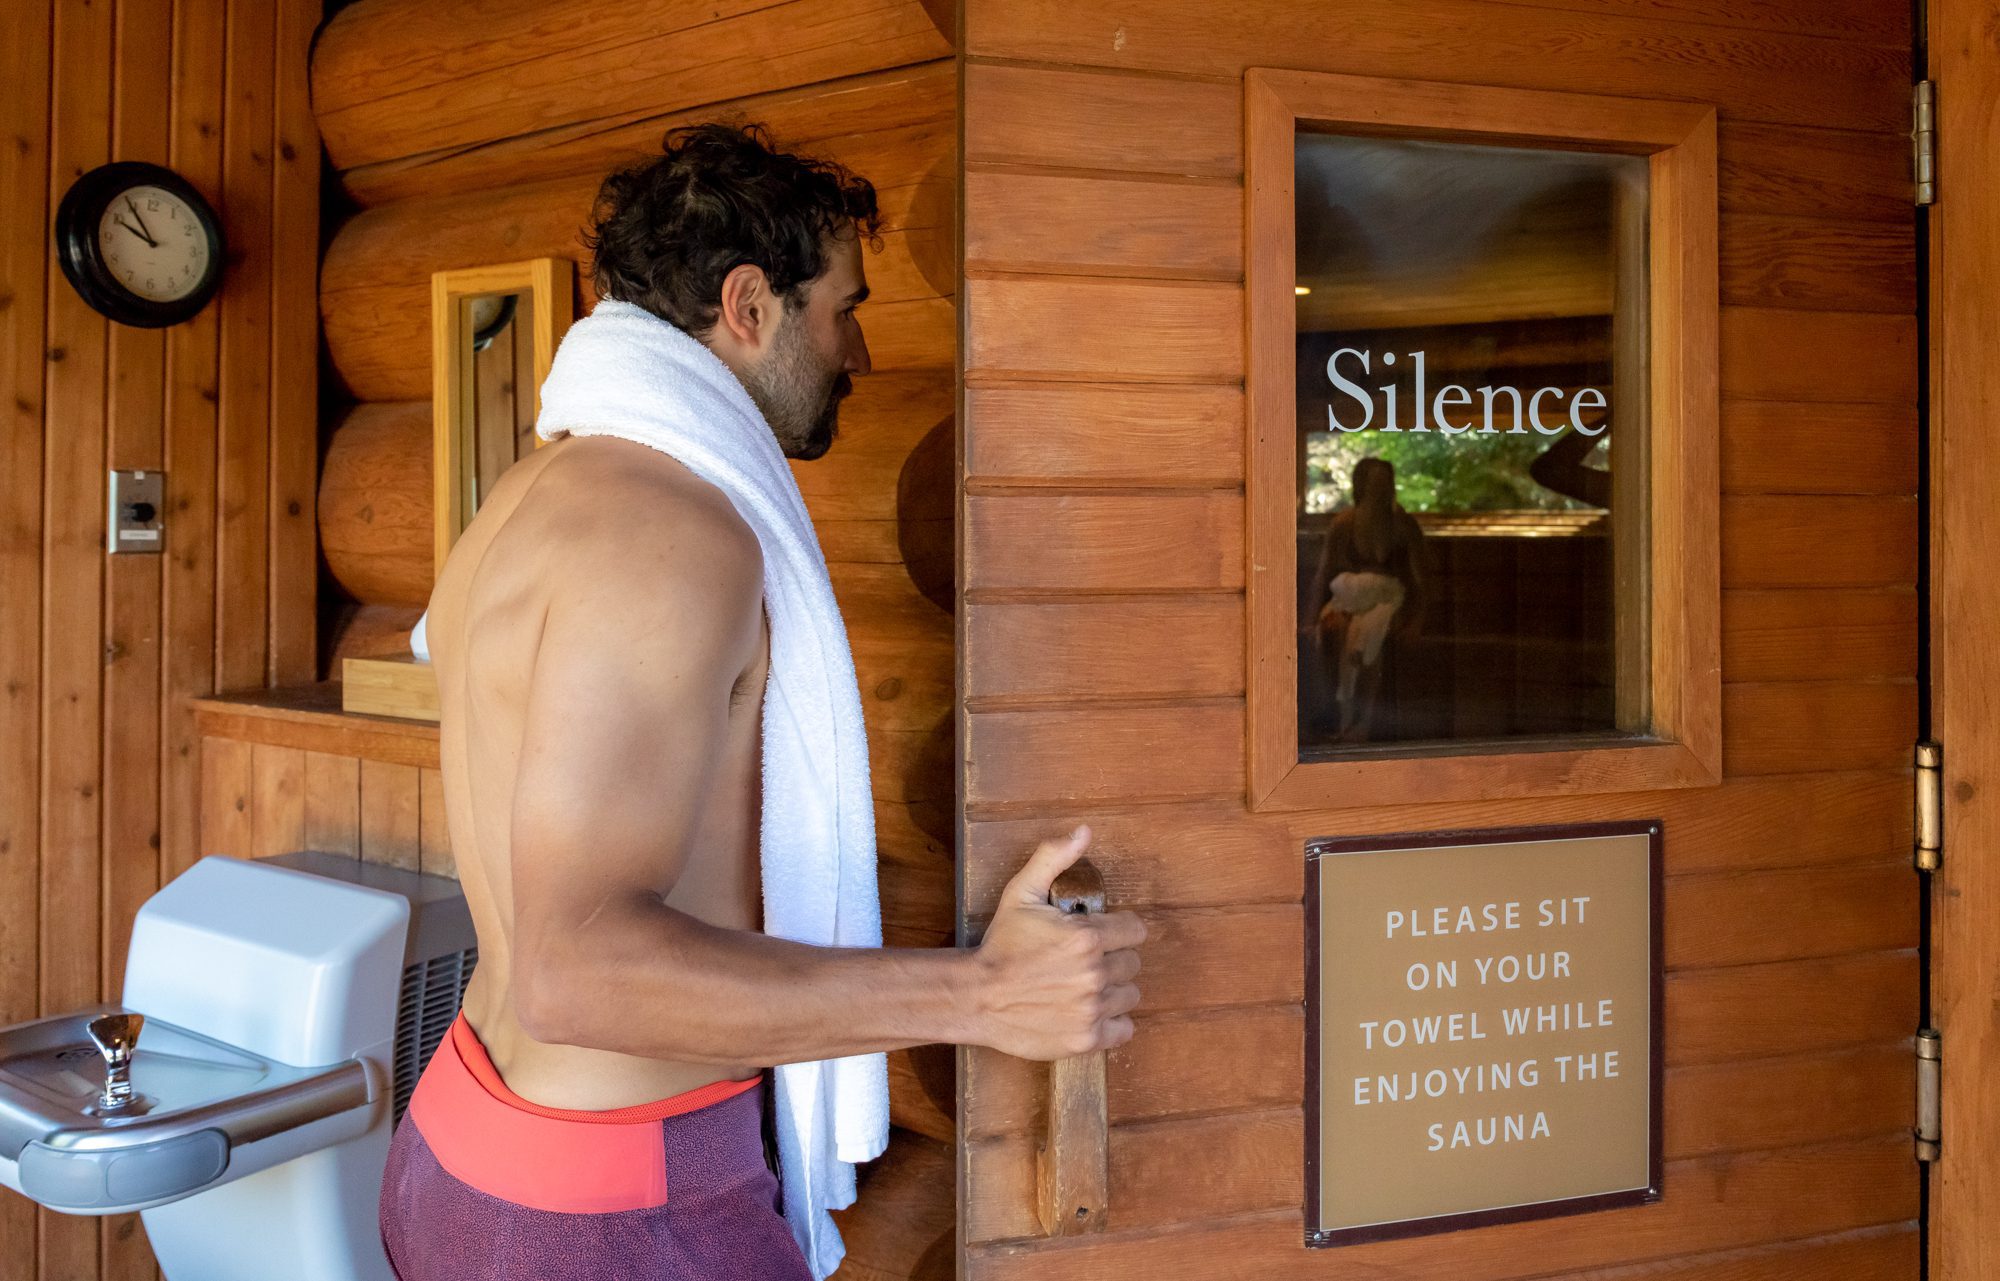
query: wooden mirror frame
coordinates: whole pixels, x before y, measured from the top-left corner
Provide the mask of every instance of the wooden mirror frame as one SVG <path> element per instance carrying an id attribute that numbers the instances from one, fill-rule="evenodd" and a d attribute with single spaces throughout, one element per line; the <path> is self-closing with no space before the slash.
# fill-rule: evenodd
<path id="1" fill-rule="evenodd" d="M 1721 779 L 1717 189 L 1716 111 L 1707 104 L 1253 68 L 1244 81 L 1247 352 L 1247 803 L 1252 810 L 1310 809 L 1635 791 L 1716 784 Z M 1650 732 L 1365 746 L 1337 759 L 1302 761 L 1298 747 L 1296 505 L 1295 134 L 1300 124 L 1348 134 L 1636 154 L 1649 157 L 1648 452 L 1650 573 L 1644 576 L 1650 626 L 1642 692 L 1650 708 Z"/>
<path id="2" fill-rule="evenodd" d="M 470 460 L 474 457 L 473 370 L 468 336 L 458 333 L 459 303 L 465 298 L 498 293 L 526 293 L 533 322 L 534 398 L 539 409 L 539 388 L 549 373 L 555 349 L 574 318 L 574 265 L 565 258 L 539 258 L 514 263 L 440 271 L 432 275 L 434 474 L 434 577 L 471 515 Z"/>

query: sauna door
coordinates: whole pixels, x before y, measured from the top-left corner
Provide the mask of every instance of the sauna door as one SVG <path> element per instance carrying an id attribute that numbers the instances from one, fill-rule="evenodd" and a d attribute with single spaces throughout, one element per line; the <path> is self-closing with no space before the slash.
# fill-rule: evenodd
<path id="1" fill-rule="evenodd" d="M 1895 5 L 1648 6 L 1429 0 L 1393 5 L 1123 3 L 969 0 L 964 12 L 965 312 L 960 649 L 963 932 L 971 940 L 1036 837 L 1079 818 L 1093 824 L 1110 902 L 1149 918 L 1137 1036 L 1108 1059 L 1102 1230 L 1070 1231 L 1041 1204 L 1050 1070 L 976 1049 L 960 1060 L 961 1276 L 988 1279 L 1368 1277 L 1476 1281 L 1612 1275 L 1917 1278 L 1920 1180 L 1909 1133 L 1921 978 L 1919 880 L 1911 869 L 1911 749 L 1919 734 L 1919 303 L 1908 163 L 1910 26 Z M 1377 953 L 1310 923 L 1311 850 L 1609 825 L 1659 834 L 1658 944 L 1658 1192 L 1558 1217 L 1510 1216 L 1327 1239 L 1307 1160 L 1320 1121 L 1308 1031 L 1325 966 Z M 1537 1110 L 1414 1101 L 1451 1119 Z M 1385 1181 L 1425 1153 L 1379 1151 Z"/>

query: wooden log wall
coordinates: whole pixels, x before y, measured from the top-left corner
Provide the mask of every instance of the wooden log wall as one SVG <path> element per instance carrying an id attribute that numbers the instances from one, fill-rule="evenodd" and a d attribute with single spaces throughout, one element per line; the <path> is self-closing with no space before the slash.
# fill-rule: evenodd
<path id="1" fill-rule="evenodd" d="M 339 591 L 331 655 L 400 651 L 431 590 L 429 278 L 434 271 L 549 255 L 588 260 L 579 236 L 605 173 L 655 153 L 668 127 L 712 119 L 761 120 L 784 147 L 841 161 L 876 184 L 884 213 L 881 251 L 864 254 L 872 295 L 860 313 L 875 370 L 843 405 L 841 439 L 829 456 L 796 469 L 828 558 L 860 673 L 876 792 L 886 933 L 893 944 L 944 945 L 953 941 L 952 582 L 956 330 L 956 74 L 947 8 L 914 0 L 810 0 L 694 7 L 668 0 L 613 5 L 597 0 L 359 0 L 330 19 L 313 52 L 313 103 L 341 189 L 357 209 L 330 240 L 321 273 L 321 319 L 331 370 L 351 402 L 331 423 L 317 511 L 326 562 Z M 951 1054 L 934 1047 L 892 1059 L 895 1135 L 890 1154 L 865 1175 L 876 1187 L 845 1220 L 851 1253 L 843 1278 L 942 1277 L 951 1269 L 953 1085 Z M 297 769 L 224 751 L 217 764 L 253 792 L 266 771 Z M 578 315 L 594 303 L 586 264 L 579 273 Z M 376 786 L 360 778 L 361 811 Z"/>
<path id="2" fill-rule="evenodd" d="M 1919 964 L 1907 762 L 1917 717 L 1916 307 L 1908 161 L 1908 7 L 1860 0 L 1744 6 L 1717 0 L 1413 0 L 1372 6 L 1253 0 L 1223 12 L 1199 0 L 967 0 L 963 33 L 966 305 L 961 673 L 966 930 L 975 935 L 1032 840 L 1058 823 L 1092 822 L 1112 902 L 1150 917 L 1139 1031 L 1109 1066 L 1112 1190 L 1106 1235 L 1045 1241 L 1034 1217 L 1035 1144 L 1046 1072 L 983 1050 L 962 1058 L 962 1221 L 969 1281 L 1336 1277 L 1391 1279 L 1916 1277 L 1918 1191 L 1908 1131 Z M 1243 69 L 1252 65 L 1714 101 L 1721 115 L 1722 547 L 1725 781 L 1719 788 L 1636 795 L 1264 815 L 1245 811 Z M 1644 815 L 1667 822 L 1666 1195 L 1661 1205 L 1313 1252 L 1303 1249 L 1303 842 L 1311 837 Z"/>
<path id="3" fill-rule="evenodd" d="M 315 632 L 313 494 L 317 421 L 314 286 L 319 243 L 320 145 L 307 104 L 307 49 L 321 13 L 319 0 L 20 0 L 0 28 L 0 415 L 0 829 L 0 1025 L 119 997 L 132 917 L 148 896 L 197 858 L 199 740 L 186 697 L 313 677 Z M 50 230 L 58 201 L 78 174 L 114 159 L 165 163 L 198 187 L 220 214 L 229 251 L 220 296 L 196 318 L 164 331 L 113 325 L 81 302 L 55 265 Z M 102 1219 L 45 1213 L 12 1193 L 0 1194 L 0 1280 L 133 1281 L 158 1275 L 136 1214 Z M 106 556 L 107 469 L 165 470 L 165 554 Z"/>

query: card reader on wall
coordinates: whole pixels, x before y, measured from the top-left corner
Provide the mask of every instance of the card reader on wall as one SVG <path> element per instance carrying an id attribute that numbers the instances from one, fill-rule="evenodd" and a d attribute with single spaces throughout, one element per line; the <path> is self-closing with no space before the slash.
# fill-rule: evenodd
<path id="1" fill-rule="evenodd" d="M 0 1184 L 57 1210 L 88 1215 L 140 1210 L 155 1254 L 168 1281 L 389 1281 L 375 1217 L 389 1138 L 421 1070 L 454 1016 L 476 959 L 469 913 L 455 881 L 367 864 L 350 855 L 305 850 L 254 862 L 210 855 L 163 888 L 137 913 L 121 1002 L 0 1028 Z"/>

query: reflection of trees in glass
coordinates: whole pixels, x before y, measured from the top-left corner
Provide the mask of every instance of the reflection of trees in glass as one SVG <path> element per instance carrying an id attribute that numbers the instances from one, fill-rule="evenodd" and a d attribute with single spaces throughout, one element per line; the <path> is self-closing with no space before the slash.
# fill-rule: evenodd
<path id="1" fill-rule="evenodd" d="M 1380 457 L 1395 465 L 1398 502 L 1408 511 L 1442 513 L 1510 511 L 1587 511 L 1593 508 L 1541 486 L 1529 474 L 1530 465 L 1558 439 L 1537 433 L 1469 433 L 1448 437 L 1441 434 L 1368 430 L 1354 433 L 1308 432 L 1306 438 L 1306 512 L 1319 514 L 1347 505 L 1352 468 L 1362 457 Z M 1605 466 L 1602 442 L 1587 464 Z"/>

